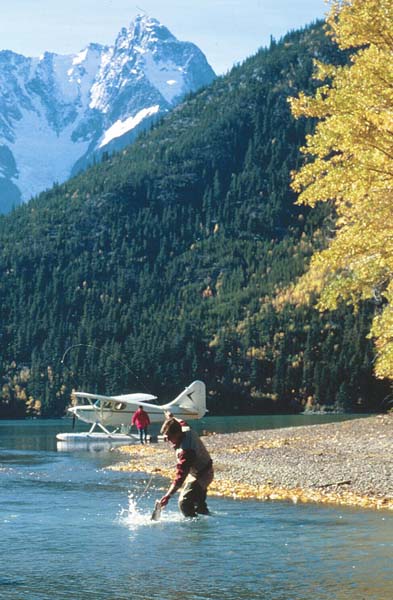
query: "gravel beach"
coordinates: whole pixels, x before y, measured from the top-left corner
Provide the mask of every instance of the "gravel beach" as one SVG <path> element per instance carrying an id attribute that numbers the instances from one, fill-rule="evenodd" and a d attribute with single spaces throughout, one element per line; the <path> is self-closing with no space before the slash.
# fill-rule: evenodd
<path id="1" fill-rule="evenodd" d="M 268 430 L 206 435 L 202 439 L 212 455 L 215 471 L 215 479 L 209 489 L 210 495 L 222 495 L 238 498 L 254 498 L 262 500 L 289 500 L 293 502 L 319 502 L 393 510 L 393 414 L 388 414 L 334 423 Z M 166 444 L 161 443 L 142 446 L 130 446 L 115 450 L 123 461 L 113 467 L 117 470 L 156 473 L 170 479 L 174 476 L 175 459 L 173 450 Z"/>

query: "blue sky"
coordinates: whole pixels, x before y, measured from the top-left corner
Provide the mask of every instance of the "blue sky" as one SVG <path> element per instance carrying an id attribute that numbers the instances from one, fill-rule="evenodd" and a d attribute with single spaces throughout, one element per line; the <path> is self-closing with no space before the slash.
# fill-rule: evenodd
<path id="1" fill-rule="evenodd" d="M 302 26 L 324 16 L 327 9 L 324 0 L 135 0 L 38 0 L 12 0 L 1 10 L 0 33 L 0 49 L 9 49 L 27 56 L 38 56 L 46 50 L 62 54 L 78 52 L 91 42 L 112 44 L 121 28 L 128 25 L 138 13 L 145 12 L 161 21 L 178 39 L 192 41 L 200 47 L 217 74 L 225 73 L 235 63 L 240 62 L 257 51 L 260 47 L 268 44 L 272 34 L 277 40 L 288 31 Z"/>

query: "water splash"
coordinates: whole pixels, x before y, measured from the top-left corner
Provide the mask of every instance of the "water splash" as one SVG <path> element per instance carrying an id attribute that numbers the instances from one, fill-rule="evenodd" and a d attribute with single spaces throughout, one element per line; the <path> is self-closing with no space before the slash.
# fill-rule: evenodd
<path id="1" fill-rule="evenodd" d="M 158 526 L 163 523 L 173 522 L 182 520 L 182 516 L 176 511 L 170 511 L 166 509 L 161 513 L 161 517 L 159 521 L 155 521 L 151 519 L 153 509 L 155 500 L 152 497 L 150 504 L 146 507 L 146 500 L 143 505 L 139 502 L 141 497 L 135 497 L 134 493 L 128 492 L 128 504 L 127 508 L 121 507 L 117 517 L 117 522 L 121 525 L 133 530 L 143 526 L 149 526 L 151 527 Z"/>

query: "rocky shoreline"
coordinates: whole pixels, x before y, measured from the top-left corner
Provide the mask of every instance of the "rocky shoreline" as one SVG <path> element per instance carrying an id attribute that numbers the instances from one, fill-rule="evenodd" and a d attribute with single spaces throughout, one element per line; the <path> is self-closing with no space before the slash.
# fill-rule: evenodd
<path id="1" fill-rule="evenodd" d="M 387 414 L 335 423 L 224 434 L 210 434 L 202 437 L 213 458 L 216 478 L 209 489 L 209 494 L 227 496 L 235 498 L 251 498 L 263 500 L 289 500 L 295 502 L 317 502 L 393 510 L 393 414 Z M 152 444 L 145 446 L 131 446 L 116 450 L 127 460 L 111 467 L 118 470 L 152 473 L 171 479 L 174 473 L 174 452 L 167 444 Z"/>

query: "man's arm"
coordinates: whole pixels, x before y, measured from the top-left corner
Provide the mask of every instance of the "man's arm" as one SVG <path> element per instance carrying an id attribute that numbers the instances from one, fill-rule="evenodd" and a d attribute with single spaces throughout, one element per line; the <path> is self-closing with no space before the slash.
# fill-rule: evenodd
<path id="1" fill-rule="evenodd" d="M 195 451 L 190 449 L 184 450 L 178 455 L 178 461 L 176 467 L 176 475 L 174 480 L 171 484 L 166 494 L 161 498 L 160 503 L 162 507 L 166 506 L 168 504 L 169 500 L 183 484 L 187 476 L 194 461 L 195 457 Z"/>

